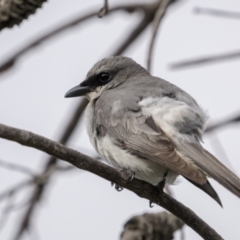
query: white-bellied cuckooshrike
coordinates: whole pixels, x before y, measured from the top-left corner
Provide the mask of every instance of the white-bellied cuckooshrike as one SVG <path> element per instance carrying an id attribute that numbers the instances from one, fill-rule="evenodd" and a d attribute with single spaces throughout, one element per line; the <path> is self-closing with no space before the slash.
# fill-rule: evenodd
<path id="1" fill-rule="evenodd" d="M 85 81 L 67 92 L 65 97 L 87 96 L 89 103 L 85 112 L 88 135 L 92 144 L 101 157 L 105 159 L 115 167 L 129 170 L 133 172 L 137 178 L 162 187 L 166 184 L 172 184 L 178 175 L 181 175 L 213 198 L 221 205 L 219 197 L 208 181 L 208 176 L 214 179 L 234 194 L 240 198 L 240 179 L 220 162 L 211 154 L 202 147 L 200 143 L 206 118 L 206 114 L 191 96 L 176 86 L 162 79 L 153 76 L 145 69 L 130 58 L 119 56 L 114 56 L 102 60 L 96 63 L 88 73 Z"/>

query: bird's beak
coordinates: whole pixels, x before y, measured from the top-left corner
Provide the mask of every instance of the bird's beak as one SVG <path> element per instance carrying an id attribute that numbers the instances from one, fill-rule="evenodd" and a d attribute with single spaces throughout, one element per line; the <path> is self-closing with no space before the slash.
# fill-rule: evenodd
<path id="1" fill-rule="evenodd" d="M 88 86 L 81 86 L 81 84 L 72 88 L 65 94 L 65 98 L 76 97 L 81 96 L 85 96 L 86 94 L 91 92 L 91 88 Z"/>

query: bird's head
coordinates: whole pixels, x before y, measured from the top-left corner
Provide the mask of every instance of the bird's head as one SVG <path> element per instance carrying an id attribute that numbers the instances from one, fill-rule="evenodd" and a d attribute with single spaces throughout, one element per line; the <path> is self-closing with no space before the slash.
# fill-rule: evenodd
<path id="1" fill-rule="evenodd" d="M 126 57 L 118 56 L 114 56 L 112 57 L 106 58 L 96 63 L 88 73 L 85 80 L 77 86 L 69 90 L 64 96 L 68 98 L 71 97 L 86 96 L 90 100 L 94 100 L 92 99 L 98 98 L 103 91 L 108 89 L 112 89 L 118 86 L 124 82 L 128 79 L 136 76 L 139 74 L 148 74 L 147 70 L 142 67 L 131 59 Z"/>

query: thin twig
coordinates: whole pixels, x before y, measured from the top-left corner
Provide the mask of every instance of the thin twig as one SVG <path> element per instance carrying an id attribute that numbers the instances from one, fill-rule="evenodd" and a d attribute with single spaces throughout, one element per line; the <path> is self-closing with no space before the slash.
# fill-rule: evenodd
<path id="1" fill-rule="evenodd" d="M 240 51 L 238 50 L 233 52 L 220 54 L 214 56 L 198 57 L 193 59 L 180 61 L 179 62 L 171 63 L 169 66 L 171 70 L 176 70 L 191 67 L 201 66 L 205 64 L 213 63 L 230 60 L 235 59 L 240 57 Z"/>
<path id="2" fill-rule="evenodd" d="M 196 14 L 205 14 L 213 16 L 229 18 L 238 19 L 239 21 L 240 17 L 240 12 L 229 11 L 216 9 L 210 8 L 196 7 L 193 9 Z"/>
<path id="3" fill-rule="evenodd" d="M 35 174 L 31 169 L 21 165 L 20 164 L 10 163 L 6 161 L 4 161 L 0 159 L 0 167 L 5 168 L 9 170 L 13 170 L 16 171 L 23 173 L 27 175 L 31 175 L 29 176 L 34 177 L 36 176 L 36 172 Z"/>
<path id="4" fill-rule="evenodd" d="M 154 45 L 157 34 L 157 31 L 159 27 L 160 23 L 165 15 L 166 13 L 166 11 L 170 4 L 174 2 L 176 0 L 161 0 L 158 7 L 157 11 L 154 17 L 153 24 L 153 28 L 152 35 L 149 47 L 147 59 L 147 68 L 150 73 L 151 69 L 151 62 L 152 58 L 153 50 Z"/>
<path id="5" fill-rule="evenodd" d="M 2 217 L 0 219 L 0 231 L 2 230 L 4 226 L 7 221 L 8 218 L 10 214 L 11 208 L 13 205 L 15 198 L 14 200 L 15 195 L 14 194 L 10 194 L 9 193 L 8 198 L 6 202 L 6 205 L 3 210 L 2 213 Z"/>
<path id="6" fill-rule="evenodd" d="M 26 180 L 22 182 L 21 182 L 13 187 L 9 189 L 8 189 L 0 194 L 0 201 L 8 197 L 9 195 L 14 194 L 15 194 L 24 188 L 34 183 L 34 180 L 32 179 L 28 180 L 30 179 Z"/>
<path id="7" fill-rule="evenodd" d="M 103 8 L 101 8 L 98 14 L 98 17 L 101 18 L 107 14 L 109 9 L 108 4 L 108 0 L 104 0 L 104 4 Z"/>
<path id="8" fill-rule="evenodd" d="M 229 119 L 221 121 L 217 123 L 213 124 L 211 124 L 208 126 L 207 127 L 205 131 L 205 134 L 211 133 L 211 132 L 215 131 L 215 130 L 226 126 L 234 123 L 239 123 L 240 121 L 240 114 L 238 115 L 233 117 Z"/>
<path id="9" fill-rule="evenodd" d="M 135 193 L 142 198 L 148 199 L 171 212 L 173 214 L 178 217 L 202 237 L 208 240 L 218 240 L 223 239 L 220 235 L 192 211 L 179 202 L 163 192 L 160 195 L 158 188 L 146 182 L 136 179 L 134 179 L 129 183 L 130 174 L 125 171 L 120 171 L 110 166 L 89 157 L 75 150 L 66 147 L 61 144 L 36 134 L 26 131 L 0 124 L 0 137 L 12 141 L 17 142 L 25 146 L 28 146 L 37 149 L 53 156 L 58 159 L 61 159 L 72 164 L 78 168 L 88 171 L 118 185 L 123 187 Z"/>

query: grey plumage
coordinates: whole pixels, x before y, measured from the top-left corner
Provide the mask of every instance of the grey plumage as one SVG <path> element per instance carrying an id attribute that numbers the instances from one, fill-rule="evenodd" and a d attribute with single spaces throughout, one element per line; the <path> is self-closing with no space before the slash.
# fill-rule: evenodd
<path id="1" fill-rule="evenodd" d="M 104 59 L 95 64 L 89 72 L 85 81 L 67 93 L 65 97 L 72 97 L 84 95 L 90 100 L 86 112 L 86 120 L 88 132 L 91 142 L 99 154 L 115 167 L 131 169 L 137 178 L 147 181 L 155 185 L 161 180 L 168 170 L 166 183 L 173 183 L 179 174 L 207 193 L 221 204 L 219 197 L 208 181 L 207 177 L 213 178 L 237 196 L 240 197 L 240 179 L 200 145 L 205 122 L 207 118 L 205 113 L 191 96 L 176 86 L 162 79 L 150 75 L 148 71 L 129 58 L 117 56 Z"/>

